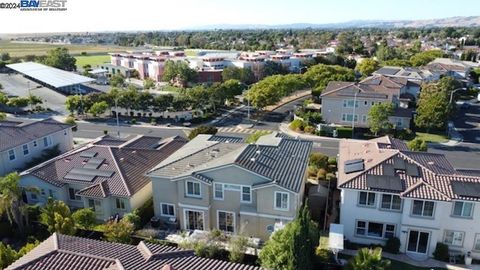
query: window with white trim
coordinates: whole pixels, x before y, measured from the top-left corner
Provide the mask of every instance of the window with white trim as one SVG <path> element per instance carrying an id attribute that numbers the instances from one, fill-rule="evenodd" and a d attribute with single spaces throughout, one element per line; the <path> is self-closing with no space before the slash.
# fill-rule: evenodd
<path id="1" fill-rule="evenodd" d="M 14 149 L 10 149 L 8 152 L 9 160 L 12 161 L 16 159 L 15 151 Z"/>
<path id="2" fill-rule="evenodd" d="M 371 192 L 359 192 L 359 195 L 358 204 L 362 206 L 374 207 L 375 205 L 375 193 Z"/>
<path id="3" fill-rule="evenodd" d="M 224 198 L 224 191 L 223 184 L 218 183 L 214 183 L 214 198 L 216 199 L 223 200 Z"/>
<path id="4" fill-rule="evenodd" d="M 386 239 L 395 237 L 395 232 L 396 226 L 393 224 L 384 224 L 384 223 L 365 221 L 359 220 L 356 222 L 355 233 L 357 235 L 376 238 L 384 238 Z"/>
<path id="5" fill-rule="evenodd" d="M 414 199 L 412 206 L 412 215 L 416 216 L 429 217 L 433 217 L 435 203 L 431 201 L 415 200 Z"/>
<path id="6" fill-rule="evenodd" d="M 480 233 L 478 234 L 476 234 L 475 237 L 473 249 L 477 251 L 480 251 Z"/>
<path id="7" fill-rule="evenodd" d="M 350 113 L 346 114 L 342 114 L 342 121 L 345 122 L 352 122 L 353 118 L 353 114 L 349 114 Z M 358 122 L 358 114 L 355 114 L 355 120 L 353 121 Z"/>
<path id="8" fill-rule="evenodd" d="M 186 182 L 186 195 L 192 197 L 201 197 L 200 183 L 199 182 L 187 181 Z"/>
<path id="9" fill-rule="evenodd" d="M 359 101 L 358 100 L 354 101 L 353 99 L 346 99 L 344 100 L 343 101 L 343 107 L 349 108 L 353 108 L 354 107 L 354 103 L 355 101 L 355 106 L 357 109 L 359 105 Z"/>
<path id="10" fill-rule="evenodd" d="M 218 229 L 222 231 L 228 232 L 232 232 L 233 233 L 235 229 L 235 214 L 231 212 L 219 211 L 218 212 Z"/>
<path id="11" fill-rule="evenodd" d="M 22 145 L 22 147 L 23 155 L 25 156 L 29 154 L 29 149 L 28 144 L 26 144 Z"/>
<path id="12" fill-rule="evenodd" d="M 47 147 L 51 145 L 51 141 L 50 137 L 46 136 L 48 137 L 44 137 L 43 140 L 44 147 Z"/>
<path id="13" fill-rule="evenodd" d="M 126 209 L 125 204 L 125 203 L 124 199 L 118 198 L 116 198 L 116 208 L 121 210 L 125 210 Z"/>
<path id="14" fill-rule="evenodd" d="M 289 208 L 289 194 L 286 192 L 275 192 L 275 206 L 274 208 L 278 210 L 288 210 Z"/>
<path id="15" fill-rule="evenodd" d="M 75 194 L 79 191 L 78 189 L 70 188 L 69 189 L 69 199 L 75 201 L 80 201 L 81 199 L 81 197 Z"/>
<path id="16" fill-rule="evenodd" d="M 463 232 L 446 230 L 444 236 L 444 241 L 442 241 L 446 244 L 454 246 L 463 246 L 463 242 L 465 233 Z"/>
<path id="17" fill-rule="evenodd" d="M 171 217 L 175 217 L 175 206 L 172 204 L 165 203 L 161 203 L 161 214 L 162 216 Z"/>
<path id="18" fill-rule="evenodd" d="M 396 195 L 388 194 L 382 194 L 382 196 L 381 209 L 388 210 L 401 210 L 401 200 L 400 196 Z"/>
<path id="19" fill-rule="evenodd" d="M 251 188 L 248 186 L 242 186 L 241 198 L 241 202 L 251 203 Z"/>
<path id="20" fill-rule="evenodd" d="M 458 217 L 472 217 L 473 209 L 473 203 L 469 202 L 465 202 L 455 201 L 453 205 L 453 214 L 451 215 Z"/>

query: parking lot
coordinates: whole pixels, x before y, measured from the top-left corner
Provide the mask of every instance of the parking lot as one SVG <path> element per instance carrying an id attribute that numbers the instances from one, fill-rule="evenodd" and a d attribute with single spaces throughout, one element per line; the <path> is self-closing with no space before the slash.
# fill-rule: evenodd
<path id="1" fill-rule="evenodd" d="M 68 114 L 65 107 L 66 96 L 60 93 L 48 88 L 42 87 L 37 83 L 29 80 L 25 78 L 19 74 L 0 74 L 0 84 L 4 85 L 2 91 L 11 96 L 27 96 L 30 89 L 32 95 L 38 96 L 45 102 L 41 105 L 44 107 L 49 108 L 59 114 L 65 115 Z"/>

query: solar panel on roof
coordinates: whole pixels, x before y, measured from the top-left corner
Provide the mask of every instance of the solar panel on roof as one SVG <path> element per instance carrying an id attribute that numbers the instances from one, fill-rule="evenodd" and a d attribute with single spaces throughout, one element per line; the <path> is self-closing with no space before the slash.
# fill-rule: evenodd
<path id="1" fill-rule="evenodd" d="M 374 189 L 388 190 L 393 191 L 403 191 L 403 187 L 402 182 L 400 178 L 396 176 L 376 175 L 367 175 L 366 183 L 367 187 Z"/>
<path id="2" fill-rule="evenodd" d="M 92 158 L 96 156 L 97 154 L 97 152 L 91 151 L 85 151 L 81 153 L 80 156 L 80 157 L 87 158 Z"/>
<path id="3" fill-rule="evenodd" d="M 385 164 L 383 167 L 383 174 L 385 175 L 394 176 L 395 174 L 394 168 L 393 165 L 389 164 Z"/>
<path id="4" fill-rule="evenodd" d="M 406 166 L 406 171 L 407 175 L 412 176 L 419 176 L 419 169 L 417 165 L 411 163 L 407 163 Z"/>
<path id="5" fill-rule="evenodd" d="M 395 169 L 400 170 L 405 170 L 405 160 L 397 156 L 393 159 L 394 164 L 393 165 Z"/>
<path id="6" fill-rule="evenodd" d="M 100 170 L 96 169 L 80 168 L 73 168 L 69 173 L 85 175 L 97 176 L 104 177 L 110 177 L 113 175 L 114 171 Z"/>
<path id="7" fill-rule="evenodd" d="M 344 165 L 345 167 L 345 173 L 351 173 L 361 171 L 365 170 L 364 169 L 364 160 L 362 159 L 356 159 L 352 160 L 349 160 L 345 161 Z"/>
<path id="8" fill-rule="evenodd" d="M 452 184 L 453 192 L 457 195 L 468 197 L 480 198 L 480 183 L 465 182 L 457 181 L 452 181 Z"/>
<path id="9" fill-rule="evenodd" d="M 85 181 L 92 182 L 95 177 L 95 175 L 87 175 L 71 173 L 69 171 L 64 177 L 64 179 L 73 180 L 81 181 Z"/>

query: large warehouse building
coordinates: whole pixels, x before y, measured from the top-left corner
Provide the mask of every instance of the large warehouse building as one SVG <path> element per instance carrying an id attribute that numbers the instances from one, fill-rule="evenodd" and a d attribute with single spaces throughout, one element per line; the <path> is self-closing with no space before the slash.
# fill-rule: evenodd
<path id="1" fill-rule="evenodd" d="M 95 79 L 83 76 L 70 72 L 33 62 L 24 62 L 22 63 L 18 63 L 6 65 L 9 68 L 17 72 L 22 74 L 31 80 L 49 88 L 60 91 L 66 94 L 70 94 L 87 93 L 93 89 L 83 84 L 95 81 Z"/>

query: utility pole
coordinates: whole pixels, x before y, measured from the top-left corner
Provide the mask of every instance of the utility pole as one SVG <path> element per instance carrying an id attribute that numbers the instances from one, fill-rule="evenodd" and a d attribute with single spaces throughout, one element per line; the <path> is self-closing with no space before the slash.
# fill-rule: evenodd
<path id="1" fill-rule="evenodd" d="M 120 138 L 119 120 L 119 115 L 117 103 L 118 98 L 115 98 L 115 109 L 116 115 L 117 131 L 117 137 Z"/>

